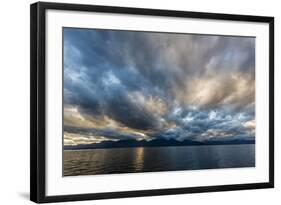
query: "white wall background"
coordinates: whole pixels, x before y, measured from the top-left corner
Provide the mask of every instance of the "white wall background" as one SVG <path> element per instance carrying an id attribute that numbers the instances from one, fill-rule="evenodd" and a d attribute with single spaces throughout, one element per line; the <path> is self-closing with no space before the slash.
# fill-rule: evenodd
<path id="1" fill-rule="evenodd" d="M 0 108 L 0 204 L 32 204 L 29 200 L 29 4 L 35 1 L 11 0 L 1 2 L 0 11 Z M 271 0 L 264 1 L 252 0 L 233 0 L 229 1 L 223 0 L 189 0 L 174 0 L 170 1 L 158 0 L 138 0 L 133 1 L 127 0 L 86 0 L 82 1 L 74 0 L 60 0 L 60 2 L 78 3 L 151 8 L 180 10 L 254 15 L 266 15 L 275 17 L 275 77 L 276 81 L 275 88 L 275 122 L 275 141 L 276 189 L 271 189 L 210 193 L 164 196 L 135 198 L 102 200 L 98 201 L 70 202 L 66 204 L 100 204 L 98 205 L 121 204 L 214 204 L 218 205 L 223 204 L 233 205 L 240 204 L 280 204 L 281 198 L 281 178 L 279 174 L 281 171 L 280 155 L 281 157 L 281 141 L 279 137 L 281 133 L 281 127 L 278 122 L 281 122 L 281 105 L 281 92 L 277 89 L 281 87 L 281 72 L 278 68 L 281 64 L 279 56 L 281 47 L 280 43 L 281 27 L 281 15 L 279 2 Z"/>

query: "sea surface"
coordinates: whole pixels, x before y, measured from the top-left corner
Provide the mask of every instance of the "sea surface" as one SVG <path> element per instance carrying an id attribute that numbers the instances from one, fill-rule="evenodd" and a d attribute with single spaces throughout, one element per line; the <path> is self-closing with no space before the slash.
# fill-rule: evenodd
<path id="1" fill-rule="evenodd" d="M 95 149 L 89 150 L 70 150 L 64 151 L 64 176 L 89 175 L 128 173 L 165 171 L 188 170 L 208 169 L 227 168 L 250 167 L 255 167 L 255 144 L 243 144 L 241 145 L 221 145 L 187 146 L 150 147 L 120 148 Z"/>

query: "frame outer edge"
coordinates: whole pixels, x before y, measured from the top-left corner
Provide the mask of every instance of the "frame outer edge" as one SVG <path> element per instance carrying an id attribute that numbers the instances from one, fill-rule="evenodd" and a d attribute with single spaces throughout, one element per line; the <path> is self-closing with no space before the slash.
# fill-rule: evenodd
<path id="1" fill-rule="evenodd" d="M 81 11 L 90 12 L 113 13 L 119 13 L 130 14 L 143 15 L 160 16 L 181 17 L 205 19 L 228 20 L 240 21 L 257 22 L 262 22 L 267 23 L 274 17 L 268 16 L 244 15 L 242 14 L 227 14 L 223 13 L 203 12 L 192 11 L 178 10 L 154 9 L 149 8 L 135 7 L 107 6 L 98 5 L 90 4 L 66 3 L 44 2 L 39 2 L 40 4 L 44 4 L 49 9 L 60 10 Z"/>
<path id="2" fill-rule="evenodd" d="M 38 176 L 37 163 L 38 158 L 37 153 L 37 46 L 38 48 L 37 41 L 37 20 L 38 22 L 37 15 L 38 17 L 37 8 L 38 8 L 37 4 L 31 4 L 30 7 L 30 200 L 36 202 L 38 201 L 38 179 L 37 181 Z"/>
<path id="3" fill-rule="evenodd" d="M 37 203 L 87 200 L 108 199 L 113 198 L 138 197 L 162 195 L 179 194 L 227 191 L 251 189 L 270 188 L 274 188 L 274 17 L 226 14 L 195 12 L 136 8 L 103 6 L 76 4 L 55 3 L 43 2 L 38 2 L 30 5 L 30 200 Z M 270 74 L 269 79 L 269 171 L 269 181 L 262 183 L 227 185 L 196 187 L 166 189 L 150 190 L 145 190 L 122 192 L 95 193 L 87 194 L 62 195 L 56 196 L 46 196 L 46 123 L 46 112 L 45 101 L 46 97 L 45 62 L 45 39 L 46 9 L 53 9 L 79 11 L 91 11 L 96 12 L 133 14 L 146 15 L 169 16 L 208 19 L 262 22 L 269 24 L 269 70 Z"/>
<path id="4" fill-rule="evenodd" d="M 34 202 L 39 203 L 44 202 L 46 198 L 45 189 L 46 184 L 45 181 L 45 165 L 46 161 L 45 148 L 45 126 L 46 128 L 45 119 L 46 115 L 45 114 L 45 11 L 44 4 L 39 2 L 30 5 L 30 200 Z"/>
<path id="5" fill-rule="evenodd" d="M 269 88 L 269 135 L 269 183 L 273 189 L 274 187 L 274 176 L 275 172 L 274 167 L 274 17 L 272 17 L 269 21 L 269 79 L 270 77 L 269 82 L 270 83 Z"/>

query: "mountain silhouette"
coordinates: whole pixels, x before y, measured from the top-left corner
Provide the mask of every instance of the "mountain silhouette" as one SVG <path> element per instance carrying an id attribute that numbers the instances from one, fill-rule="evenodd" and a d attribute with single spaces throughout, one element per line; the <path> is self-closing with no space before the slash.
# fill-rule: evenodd
<path id="1" fill-rule="evenodd" d="M 129 140 L 109 141 L 105 141 L 98 143 L 87 144 L 73 145 L 68 145 L 64 146 L 64 150 L 69 150 L 88 149 L 92 149 L 113 148 L 117 148 L 136 147 L 151 147 L 172 146 L 190 146 L 211 145 L 221 145 L 242 144 L 254 144 L 256 140 L 252 139 L 248 139 L 246 140 L 240 139 L 236 139 L 224 141 L 218 140 L 200 141 L 186 140 L 182 141 L 178 141 L 174 139 L 154 139 L 149 141 L 143 140 L 138 141 L 136 140 Z"/>

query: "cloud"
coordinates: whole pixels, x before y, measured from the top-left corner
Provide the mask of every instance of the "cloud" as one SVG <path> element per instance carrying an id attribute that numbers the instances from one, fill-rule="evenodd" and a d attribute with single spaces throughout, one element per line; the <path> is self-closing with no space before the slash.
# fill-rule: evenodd
<path id="1" fill-rule="evenodd" d="M 87 29 L 78 29 L 64 28 L 64 126 L 76 128 L 64 131 L 77 134 L 77 129 L 81 135 L 87 135 L 87 132 L 110 139 L 141 138 L 137 133 L 141 133 L 149 138 L 165 137 L 181 140 L 189 138 L 203 140 L 212 137 L 239 137 L 244 138 L 253 136 L 255 126 L 249 127 L 249 122 L 254 120 L 255 116 L 255 38 L 218 36 L 157 33 Z"/>
<path id="2" fill-rule="evenodd" d="M 147 137 L 145 134 L 133 131 L 129 132 L 114 129 L 108 128 L 96 129 L 98 128 L 82 128 L 66 126 L 64 128 L 65 134 L 64 132 L 65 139 L 69 140 L 70 139 L 75 142 L 77 142 L 77 140 L 83 141 L 89 143 L 93 143 L 100 142 L 106 140 L 126 140 L 131 139 L 138 140 L 147 139 Z M 76 137 L 78 136 L 79 138 Z"/>
<path id="3" fill-rule="evenodd" d="M 103 141 L 108 140 L 107 138 L 100 136 L 93 136 L 87 135 L 89 134 L 84 135 L 80 133 L 79 134 L 73 133 L 64 132 L 64 145 L 71 145 L 86 144 L 99 143 Z M 110 139 L 113 140 L 115 139 Z"/>
<path id="4" fill-rule="evenodd" d="M 224 74 L 214 74 L 205 76 L 191 80 L 187 82 L 186 89 L 183 89 L 179 94 L 179 99 L 183 98 L 183 100 L 189 104 L 197 105 L 207 107 L 218 107 L 228 105 L 241 110 L 247 106 L 255 102 L 255 81 L 251 79 L 251 75 L 238 72 L 236 73 Z"/>

